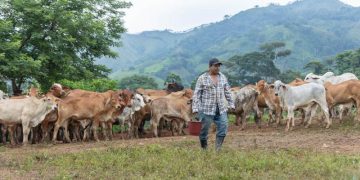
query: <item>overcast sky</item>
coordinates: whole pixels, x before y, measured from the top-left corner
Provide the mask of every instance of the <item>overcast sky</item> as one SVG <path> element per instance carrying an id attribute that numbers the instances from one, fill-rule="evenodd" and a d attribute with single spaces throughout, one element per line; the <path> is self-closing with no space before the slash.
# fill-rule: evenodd
<path id="1" fill-rule="evenodd" d="M 128 33 L 137 33 L 149 30 L 159 30 L 170 29 L 176 31 L 184 31 L 200 25 L 222 20 L 225 15 L 233 15 L 241 11 L 252 8 L 256 5 L 263 7 L 273 3 L 285 5 L 295 0 L 125 0 L 132 2 L 133 6 L 130 9 L 126 10 L 125 22 L 125 26 L 128 30 Z M 340 0 L 346 3 L 358 7 L 360 6 L 360 0 Z"/>

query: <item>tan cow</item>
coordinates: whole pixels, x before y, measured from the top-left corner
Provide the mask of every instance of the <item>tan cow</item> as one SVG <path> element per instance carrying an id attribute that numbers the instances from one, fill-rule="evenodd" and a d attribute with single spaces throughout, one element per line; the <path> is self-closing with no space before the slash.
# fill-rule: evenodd
<path id="1" fill-rule="evenodd" d="M 274 89 L 270 86 L 263 80 L 261 80 L 257 83 L 256 87 L 259 93 L 260 93 L 259 97 L 265 102 L 258 102 L 260 107 L 267 106 L 269 109 L 269 114 L 270 118 L 268 123 L 270 124 L 274 119 L 276 122 L 276 126 L 280 124 L 282 110 L 279 99 L 275 94 Z"/>
<path id="2" fill-rule="evenodd" d="M 115 111 L 125 107 L 131 105 L 132 93 L 127 90 L 112 91 L 110 90 L 104 93 L 100 93 L 82 90 L 73 90 L 59 103 L 58 114 L 58 118 L 55 124 L 54 132 L 53 137 L 53 142 L 55 142 L 58 131 L 60 127 L 64 127 L 66 141 L 70 142 L 68 127 L 69 120 L 84 120 L 88 119 L 92 120 L 92 129 L 95 141 L 99 141 L 97 134 L 97 128 L 101 122 L 105 122 L 112 118 Z"/>
<path id="3" fill-rule="evenodd" d="M 183 133 L 183 128 L 184 124 L 190 121 L 191 113 L 191 104 L 190 100 L 191 100 L 193 94 L 191 89 L 187 89 L 182 91 L 172 93 L 165 97 L 160 98 L 153 100 L 150 104 L 151 118 L 150 123 L 151 121 L 151 126 L 155 137 L 158 137 L 158 127 L 162 118 L 172 123 L 172 125 L 175 120 L 177 125 L 179 134 Z"/>
<path id="4" fill-rule="evenodd" d="M 357 108 L 357 120 L 360 121 L 360 81 L 358 80 L 347 80 L 349 81 L 345 81 L 338 84 L 331 84 L 330 82 L 326 82 L 324 85 L 327 91 L 327 100 L 329 108 L 330 109 L 339 104 L 355 103 Z"/>

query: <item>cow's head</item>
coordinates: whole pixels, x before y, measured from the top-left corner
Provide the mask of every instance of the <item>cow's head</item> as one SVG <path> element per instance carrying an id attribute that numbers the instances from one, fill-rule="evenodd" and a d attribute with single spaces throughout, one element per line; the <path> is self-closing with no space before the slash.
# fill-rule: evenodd
<path id="1" fill-rule="evenodd" d="M 146 105 L 144 101 L 143 95 L 142 97 L 141 95 L 136 93 L 133 97 L 132 100 L 132 108 L 136 111 L 140 110 L 140 109 Z"/>
<path id="2" fill-rule="evenodd" d="M 118 91 L 118 99 L 119 99 L 121 104 L 124 106 L 131 107 L 132 105 L 132 101 L 134 94 L 134 93 L 129 90 L 125 89 L 126 90 L 122 90 Z"/>
<path id="3" fill-rule="evenodd" d="M 54 96 L 59 98 L 63 96 L 65 96 L 66 93 L 63 89 L 62 85 L 58 83 L 55 83 L 51 86 L 50 91 Z"/>
<path id="4" fill-rule="evenodd" d="M 275 95 L 278 96 L 280 95 L 281 96 L 284 92 L 285 91 L 287 90 L 287 86 L 279 80 L 278 80 L 274 82 L 274 87 Z"/>
<path id="5" fill-rule="evenodd" d="M 186 89 L 182 91 L 184 91 L 184 96 L 190 99 L 193 97 L 193 91 L 190 89 Z"/>
<path id="6" fill-rule="evenodd" d="M 51 95 L 47 96 L 45 96 L 40 99 L 45 105 L 47 110 L 52 111 L 52 110 L 56 110 L 58 108 L 58 104 L 60 100 L 61 101 L 60 99 Z"/>
<path id="7" fill-rule="evenodd" d="M 144 94 L 140 94 L 143 98 L 144 102 L 147 104 L 151 102 L 152 100 L 150 96 Z M 139 93 L 138 92 L 138 94 L 139 94 Z"/>
<path id="8" fill-rule="evenodd" d="M 261 80 L 256 83 L 256 89 L 258 93 L 259 91 L 259 94 L 264 93 L 266 89 L 267 84 L 265 80 Z"/>

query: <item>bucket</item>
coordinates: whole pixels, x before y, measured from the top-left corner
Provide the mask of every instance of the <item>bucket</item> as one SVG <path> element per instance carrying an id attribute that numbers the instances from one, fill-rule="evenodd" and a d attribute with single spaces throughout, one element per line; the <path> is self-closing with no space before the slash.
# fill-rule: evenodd
<path id="1" fill-rule="evenodd" d="M 198 136 L 200 135 L 201 127 L 201 122 L 199 121 L 190 121 L 188 124 L 188 128 L 190 136 L 191 135 Z"/>

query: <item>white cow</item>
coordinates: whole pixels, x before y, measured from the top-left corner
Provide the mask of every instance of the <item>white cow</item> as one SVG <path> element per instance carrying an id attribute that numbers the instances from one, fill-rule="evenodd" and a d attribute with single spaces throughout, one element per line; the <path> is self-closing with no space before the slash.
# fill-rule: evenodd
<path id="1" fill-rule="evenodd" d="M 330 82 L 330 83 L 335 85 L 348 80 L 358 80 L 357 76 L 352 73 L 345 73 L 338 76 L 334 76 L 336 75 L 332 72 L 328 72 L 323 75 L 322 76 L 313 74 L 314 73 L 309 73 L 305 78 L 304 80 L 307 82 L 313 82 L 321 84 L 325 84 L 326 82 Z M 353 105 L 353 103 L 346 103 L 348 104 L 343 104 L 339 106 L 339 110 L 340 120 L 342 120 L 343 113 L 347 111 L 349 112 Z M 335 114 L 335 110 L 332 110 L 332 114 Z"/>
<path id="2" fill-rule="evenodd" d="M 7 125 L 21 124 L 23 128 L 23 143 L 25 146 L 28 142 L 28 135 L 30 131 L 31 127 L 35 127 L 36 126 L 43 121 L 45 117 L 50 111 L 54 110 L 57 106 L 54 100 L 49 98 L 45 97 L 41 99 L 38 99 L 34 97 L 30 97 L 22 99 L 8 99 L 0 101 L 0 122 Z M 11 140 L 12 145 L 14 143 L 12 135 Z"/>
<path id="3" fill-rule="evenodd" d="M 118 118 L 120 121 L 121 126 L 124 126 L 125 123 L 128 124 L 129 132 L 130 135 L 132 131 L 132 122 L 133 124 L 132 118 L 133 114 L 137 111 L 138 111 L 146 105 L 144 101 L 144 99 L 142 95 L 136 93 L 133 98 L 132 101 L 132 106 L 130 107 L 125 107 L 122 113 Z"/>
<path id="4" fill-rule="evenodd" d="M 352 73 L 345 73 L 338 76 L 335 76 L 333 72 L 328 72 L 321 76 L 310 73 L 306 76 L 304 80 L 307 82 L 313 82 L 321 84 L 324 84 L 325 82 L 329 82 L 333 84 L 337 84 L 348 80 L 352 80 L 353 79 L 358 80 L 358 78 Z"/>
<path id="5" fill-rule="evenodd" d="M 329 116 L 328 108 L 326 100 L 326 92 L 324 86 L 319 84 L 313 83 L 309 83 L 294 87 L 289 85 L 285 84 L 278 80 L 274 84 L 275 95 L 279 96 L 282 108 L 287 109 L 288 113 L 287 127 L 286 127 L 285 131 L 288 131 L 289 129 L 290 122 L 292 122 L 292 126 L 295 126 L 294 117 L 294 110 L 303 107 L 307 107 L 305 119 L 311 118 L 307 122 L 306 128 L 311 124 L 312 117 L 316 111 L 316 104 L 318 104 L 322 110 L 324 112 L 327 124 L 326 128 L 330 128 L 331 122 Z M 310 118 L 309 116 L 310 113 Z"/>

